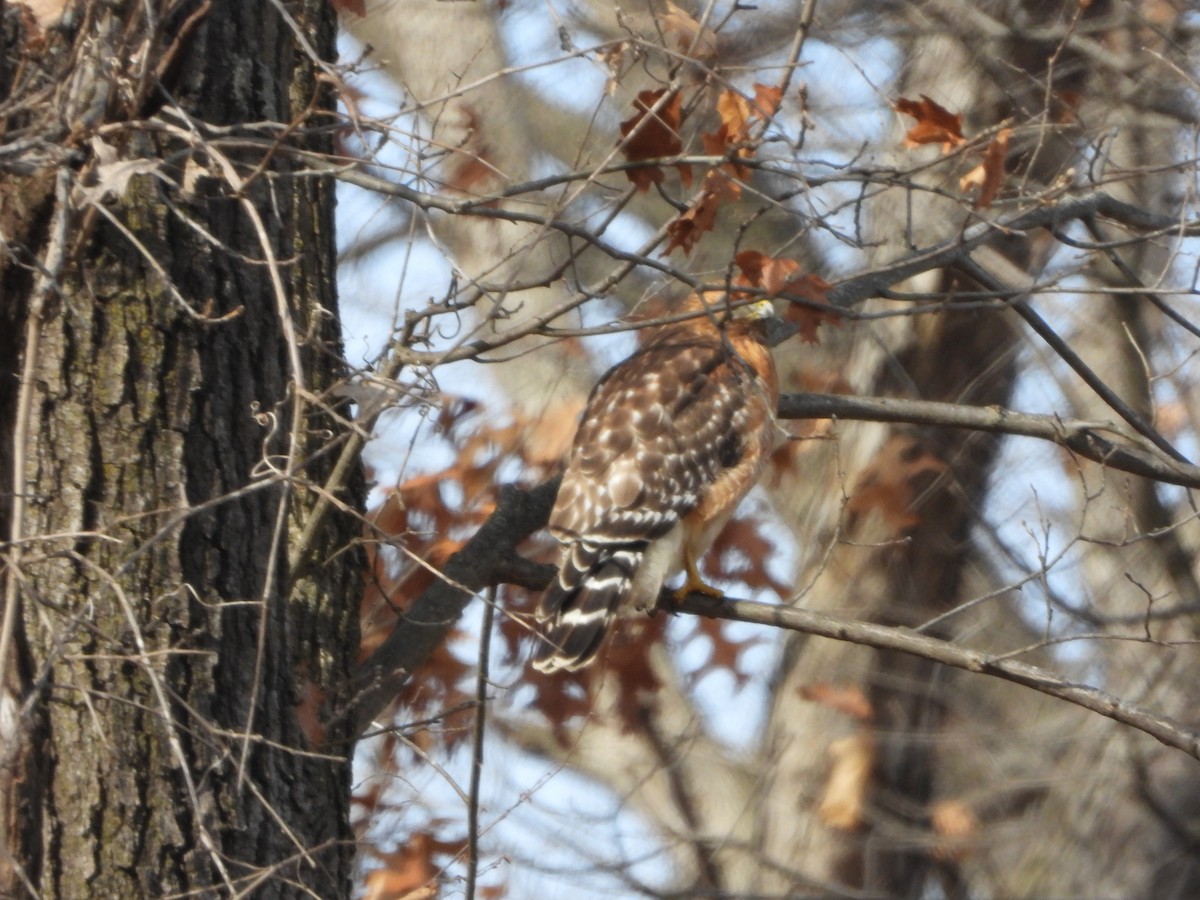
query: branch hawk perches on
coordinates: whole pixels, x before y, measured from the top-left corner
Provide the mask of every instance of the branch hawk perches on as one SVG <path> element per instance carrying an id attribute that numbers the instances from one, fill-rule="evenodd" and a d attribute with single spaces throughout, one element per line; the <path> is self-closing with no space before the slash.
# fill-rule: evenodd
<path id="1" fill-rule="evenodd" d="M 548 527 L 561 546 L 559 575 L 544 593 L 536 615 L 543 631 L 533 666 L 544 672 L 581 669 L 593 659 L 621 607 L 653 610 L 666 579 L 682 567 L 688 579 L 676 596 L 695 590 L 720 595 L 698 575 L 697 563 L 758 477 L 785 435 L 775 419 L 780 387 L 769 349 L 796 330 L 775 316 L 768 299 L 731 309 L 711 296 L 693 296 L 684 310 L 702 310 L 697 317 L 663 328 L 641 349 L 606 373 L 592 391 L 574 440 Z"/>

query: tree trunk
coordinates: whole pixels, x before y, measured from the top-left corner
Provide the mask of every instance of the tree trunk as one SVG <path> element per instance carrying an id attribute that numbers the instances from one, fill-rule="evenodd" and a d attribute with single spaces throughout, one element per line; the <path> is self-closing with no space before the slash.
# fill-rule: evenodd
<path id="1" fill-rule="evenodd" d="M 6 60 L 0 83 L 16 112 L 1 124 L 11 133 L 43 140 L 41 157 L 29 153 L 3 190 L 5 358 L 22 361 L 23 378 L 5 380 L 0 394 L 6 487 L 5 530 L 10 538 L 6 608 L 20 609 L 5 647 L 5 684 L 23 707 L 20 722 L 5 721 L 4 777 L 18 782 L 4 818 L 7 858 L 0 891 L 67 898 L 248 891 L 269 897 L 347 895 L 353 848 L 348 822 L 349 768 L 346 749 L 311 716 L 346 672 L 356 643 L 357 556 L 339 551 L 356 535 L 353 517 L 313 514 L 345 424 L 319 399 L 342 375 L 333 273 L 332 184 L 326 179 L 287 177 L 299 168 L 286 153 L 247 150 L 249 139 L 267 137 L 312 150 L 329 150 L 330 137 L 315 130 L 333 102 L 319 65 L 334 54 L 331 6 L 321 0 L 289 5 L 290 21 L 272 4 L 215 0 L 210 4 L 82 3 L 45 33 L 19 8 L 5 8 Z M 335 487 L 336 499 L 357 506 L 359 485 Z"/>

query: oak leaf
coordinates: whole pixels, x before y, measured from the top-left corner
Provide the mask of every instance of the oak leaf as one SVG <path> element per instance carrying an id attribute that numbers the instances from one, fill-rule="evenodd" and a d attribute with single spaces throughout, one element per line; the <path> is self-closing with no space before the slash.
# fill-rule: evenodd
<path id="1" fill-rule="evenodd" d="M 962 132 L 962 114 L 953 114 L 922 93 L 918 102 L 901 97 L 892 104 L 894 109 L 917 120 L 917 124 L 906 133 L 904 146 L 911 147 L 932 143 L 941 144 L 943 153 L 947 153 L 955 147 L 966 142 Z"/>
<path id="2" fill-rule="evenodd" d="M 930 820 L 933 831 L 940 839 L 933 849 L 933 855 L 937 858 L 950 861 L 960 861 L 970 855 L 972 842 L 979 837 L 980 825 L 978 818 L 972 809 L 962 800 L 941 800 L 931 805 Z"/>
<path id="3" fill-rule="evenodd" d="M 707 27 L 702 27 L 698 21 L 685 10 L 676 5 L 672 0 L 667 0 L 667 11 L 656 16 L 664 36 L 672 38 L 677 50 L 690 54 L 691 59 L 703 62 L 715 60 L 718 54 L 717 39 L 716 33 Z"/>
<path id="4" fill-rule="evenodd" d="M 779 555 L 779 546 L 772 540 L 770 526 L 759 518 L 750 516 L 735 516 L 720 532 L 706 555 L 704 570 L 716 581 L 738 581 L 752 588 L 767 588 L 782 596 L 791 588 L 790 583 L 774 577 L 769 570 L 768 563 Z"/>
<path id="5" fill-rule="evenodd" d="M 721 168 L 734 178 L 745 179 L 749 174 L 747 167 L 738 164 L 737 159 L 749 159 L 753 154 L 753 148 L 747 145 L 750 141 L 750 127 L 756 111 L 740 93 L 726 88 L 718 96 L 716 107 L 721 123 L 716 131 L 701 133 L 701 141 L 705 154 L 713 156 L 733 156 L 730 161 L 722 164 Z"/>
<path id="6" fill-rule="evenodd" d="M 727 89 L 721 92 L 718 97 L 716 108 L 722 122 L 728 144 L 738 144 L 748 140 L 751 115 L 751 108 L 749 102 L 738 92 Z"/>
<path id="7" fill-rule="evenodd" d="M 798 337 L 805 343 L 818 343 L 817 330 L 821 324 L 828 324 L 839 328 L 842 323 L 842 313 L 831 305 L 825 293 L 832 286 L 819 276 L 810 273 L 788 281 L 780 293 L 806 298 L 808 304 L 792 302 L 784 313 L 785 320 L 796 323 L 799 327 Z"/>
<path id="8" fill-rule="evenodd" d="M 663 252 L 664 257 L 678 247 L 688 255 L 702 235 L 714 229 L 719 208 L 724 201 L 736 199 L 740 194 L 740 186 L 717 169 L 711 169 L 706 173 L 704 185 L 689 208 L 665 227 L 670 240 Z"/>
<path id="9" fill-rule="evenodd" d="M 737 282 L 763 288 L 768 294 L 775 295 L 779 293 L 792 275 L 799 270 L 801 264 L 791 259 L 770 257 L 758 251 L 749 250 L 739 252 L 733 260 L 744 276 L 744 280 L 738 278 Z"/>
<path id="10" fill-rule="evenodd" d="M 804 686 L 799 689 L 799 696 L 835 711 L 843 713 L 863 722 L 870 722 L 875 714 L 872 705 L 860 687 L 853 685 L 838 685 L 823 682 Z"/>
<path id="11" fill-rule="evenodd" d="M 772 296 L 789 295 L 805 298 L 808 304 L 790 303 L 783 318 L 798 325 L 800 339 L 807 343 L 817 343 L 817 328 L 823 323 L 841 326 L 841 315 L 829 302 L 825 293 L 831 286 L 815 274 L 796 275 L 800 268 L 799 262 L 791 259 L 770 257 L 758 251 L 748 250 L 737 254 L 733 261 L 743 273 L 735 279 L 735 284 L 759 287 Z"/>
<path id="12" fill-rule="evenodd" d="M 693 687 L 709 674 L 722 673 L 732 676 L 737 690 L 750 683 L 753 674 L 742 665 L 742 655 L 748 650 L 767 642 L 762 635 L 752 635 L 743 639 L 736 639 L 729 634 L 731 622 L 712 619 L 700 619 L 697 623 L 695 632 L 688 639 L 707 637 L 711 643 L 711 650 L 708 660 L 687 675 L 687 682 Z"/>
<path id="13" fill-rule="evenodd" d="M 667 616 L 658 615 L 652 618 L 643 617 L 626 623 L 610 640 L 604 659 L 605 666 L 594 666 L 586 671 L 591 696 L 596 697 L 602 688 L 616 687 L 615 713 L 624 734 L 636 733 L 645 727 L 645 712 L 648 698 L 658 694 L 664 685 L 651 659 L 651 649 L 665 644 Z"/>
<path id="14" fill-rule="evenodd" d="M 753 88 L 755 97 L 754 104 L 755 113 L 762 119 L 770 119 L 778 110 L 782 100 L 782 87 L 765 85 L 755 82 Z"/>
<path id="15" fill-rule="evenodd" d="M 389 853 L 371 851 L 385 865 L 370 872 L 365 879 L 366 890 L 364 900 L 413 900 L 436 897 L 437 890 L 434 884 L 438 871 L 433 861 L 434 843 L 430 834 L 418 833 L 413 835 L 407 844 Z"/>
<path id="16" fill-rule="evenodd" d="M 367 889 L 364 900 L 428 900 L 438 895 L 437 880 L 440 869 L 434 862 L 435 855 L 460 855 L 466 846 L 467 841 L 438 839 L 425 832 L 417 832 L 409 839 L 408 843 L 389 853 L 371 849 L 370 853 L 385 865 L 368 874 L 365 880 Z"/>
<path id="17" fill-rule="evenodd" d="M 873 770 L 876 752 L 875 743 L 868 733 L 859 733 L 835 740 L 827 750 L 834 760 L 817 813 L 828 826 L 839 830 L 850 831 L 861 827 L 865 820 L 866 796 Z"/>
<path id="18" fill-rule="evenodd" d="M 1005 172 L 1005 164 L 1011 129 L 1006 128 L 1001 130 L 991 142 L 986 151 L 984 161 L 969 172 L 960 179 L 960 189 L 965 192 L 974 190 L 978 192 L 974 204 L 975 210 L 989 207 L 1003 183 Z"/>
<path id="19" fill-rule="evenodd" d="M 947 470 L 946 464 L 926 448 L 916 438 L 905 435 L 895 435 L 884 444 L 856 487 L 846 506 L 852 529 L 856 527 L 856 522 L 872 512 L 879 513 L 883 523 L 891 534 L 900 534 L 920 524 L 921 518 L 913 507 L 923 481 Z"/>
<path id="20" fill-rule="evenodd" d="M 621 144 L 625 157 L 631 162 L 674 156 L 682 153 L 682 143 L 679 132 L 682 121 L 682 94 L 677 91 L 668 96 L 665 89 L 639 92 L 635 101 L 635 114 L 620 124 Z M 662 167 L 646 166 L 627 170 L 626 175 L 639 191 L 647 191 L 651 185 L 661 183 L 665 177 Z M 659 104 L 665 95 L 667 100 Z M 680 167 L 682 176 L 685 167 Z"/>

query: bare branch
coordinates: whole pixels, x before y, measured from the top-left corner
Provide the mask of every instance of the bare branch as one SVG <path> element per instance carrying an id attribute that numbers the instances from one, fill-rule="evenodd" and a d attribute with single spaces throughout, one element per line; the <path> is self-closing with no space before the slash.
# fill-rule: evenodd
<path id="1" fill-rule="evenodd" d="M 1200 489 L 1200 467 L 1173 459 L 1148 447 L 1137 446 L 1114 424 L 1018 412 L 993 406 L 983 407 L 927 401 L 820 394 L 790 394 L 780 397 L 779 416 L 786 419 L 827 418 L 940 426 L 1035 438 L 1055 443 L 1081 456 L 1107 466 L 1161 482 Z M 1119 435 L 1125 440 L 1118 444 L 1100 432 Z"/>
<path id="2" fill-rule="evenodd" d="M 517 544 L 546 522 L 559 483 L 555 478 L 528 492 L 509 487 L 503 492 L 495 512 L 461 551 L 451 556 L 442 579 L 420 596 L 392 635 L 360 669 L 357 684 L 365 685 L 348 710 L 360 734 L 448 633 L 477 589 L 513 580 L 532 588 L 543 588 L 553 575 L 553 566 L 532 564 L 515 553 Z M 677 612 L 767 625 L 909 654 L 1030 687 L 1147 733 L 1168 746 L 1200 759 L 1200 734 L 1171 719 L 1122 700 L 1097 688 L 1076 684 L 1043 669 L 966 648 L 904 628 L 872 624 L 790 607 L 692 594 L 679 603 Z M 949 404 L 923 404 L 928 407 L 953 407 Z"/>
<path id="3" fill-rule="evenodd" d="M 509 486 L 502 491 L 495 511 L 461 550 L 451 556 L 440 579 L 418 597 L 383 644 L 359 668 L 347 692 L 341 716 L 353 718 L 353 734 L 361 735 L 401 688 L 411 674 L 442 643 L 478 590 L 504 582 L 543 588 L 553 573 L 552 567 L 533 564 L 516 553 L 517 544 L 546 523 L 558 488 L 558 479 L 552 479 L 527 492 Z"/>
<path id="4" fill-rule="evenodd" d="M 960 647 L 954 643 L 923 635 L 902 627 L 876 625 L 792 607 L 778 606 L 757 602 L 692 594 L 679 603 L 679 611 L 707 617 L 761 624 L 913 655 L 954 667 L 1023 685 L 1074 704 L 1144 732 L 1167 745 L 1200 760 L 1200 734 L 1171 719 L 1120 699 L 1099 689 L 1071 682 L 1044 669 Z"/>

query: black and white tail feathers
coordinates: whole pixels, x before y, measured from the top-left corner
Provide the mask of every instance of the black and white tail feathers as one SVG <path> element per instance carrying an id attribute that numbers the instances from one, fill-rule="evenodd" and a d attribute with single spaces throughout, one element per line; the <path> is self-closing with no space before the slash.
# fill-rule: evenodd
<path id="1" fill-rule="evenodd" d="M 645 541 L 616 544 L 600 544 L 580 540 L 572 543 L 566 553 L 556 580 L 547 588 L 538 607 L 537 618 L 542 627 L 542 635 L 535 651 L 533 665 L 540 671 L 549 673 L 564 669 L 574 671 L 584 667 L 594 658 L 612 622 L 616 619 L 623 600 L 628 594 L 647 545 Z"/>

